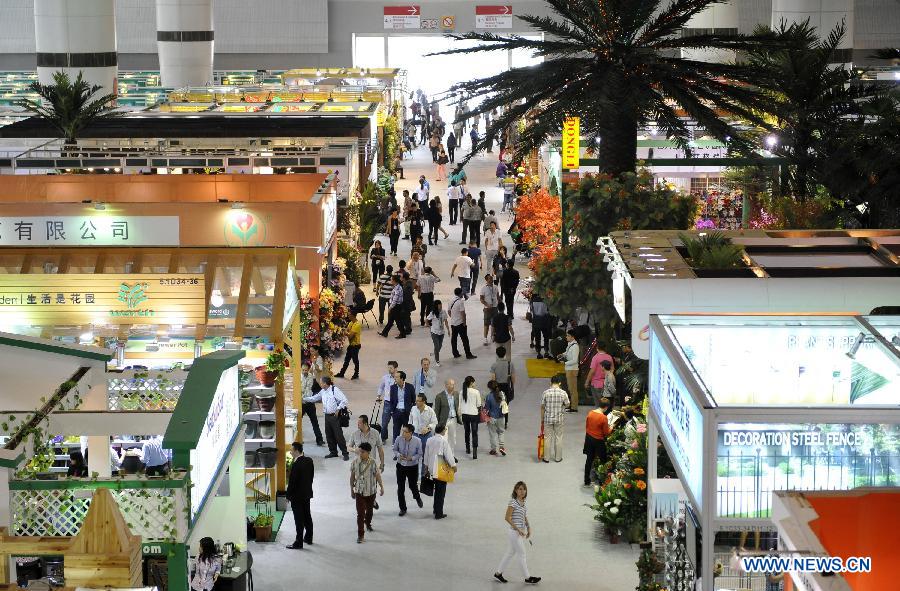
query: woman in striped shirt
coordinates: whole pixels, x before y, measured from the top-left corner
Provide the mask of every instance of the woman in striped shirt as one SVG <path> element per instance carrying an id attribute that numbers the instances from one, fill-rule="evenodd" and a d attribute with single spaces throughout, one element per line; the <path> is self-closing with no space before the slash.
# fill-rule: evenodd
<path id="1" fill-rule="evenodd" d="M 515 484 L 506 513 L 505 520 L 510 526 L 508 533 L 509 548 L 501 560 L 498 569 L 494 574 L 494 578 L 503 583 L 509 582 L 503 577 L 503 570 L 513 557 L 517 556 L 525 576 L 525 582 L 531 584 L 537 584 L 542 578 L 530 575 L 528 570 L 524 542 L 530 538 L 531 531 L 527 516 L 527 511 L 525 505 L 527 494 L 527 486 L 522 480 Z"/>

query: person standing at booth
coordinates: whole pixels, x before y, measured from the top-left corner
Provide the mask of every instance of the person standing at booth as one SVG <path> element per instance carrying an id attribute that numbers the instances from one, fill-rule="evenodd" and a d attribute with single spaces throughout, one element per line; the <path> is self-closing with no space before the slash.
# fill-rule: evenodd
<path id="1" fill-rule="evenodd" d="M 302 549 L 304 544 L 313 544 L 313 521 L 311 515 L 310 501 L 313 495 L 314 465 L 312 459 L 304 455 L 302 443 L 293 441 L 291 451 L 292 463 L 287 487 L 286 496 L 291 505 L 296 531 L 295 541 L 286 548 L 291 549 Z"/>
<path id="2" fill-rule="evenodd" d="M 329 376 L 322 377 L 323 388 L 317 393 L 308 398 L 304 398 L 304 402 L 322 402 L 323 412 L 325 419 L 325 435 L 330 454 L 323 457 L 328 458 L 337 457 L 339 448 L 345 462 L 349 460 L 349 454 L 338 414 L 341 409 L 347 408 L 349 402 L 343 392 L 334 385 L 333 379 Z"/>

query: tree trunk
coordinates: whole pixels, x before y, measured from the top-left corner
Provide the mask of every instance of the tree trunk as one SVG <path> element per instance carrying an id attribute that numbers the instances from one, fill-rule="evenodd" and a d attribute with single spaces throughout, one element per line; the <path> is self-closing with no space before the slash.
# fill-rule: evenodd
<path id="1" fill-rule="evenodd" d="M 599 119 L 600 143 L 597 147 L 597 154 L 600 172 L 616 175 L 626 172 L 635 172 L 637 157 L 637 116 L 628 109 L 624 108 L 601 113 Z"/>

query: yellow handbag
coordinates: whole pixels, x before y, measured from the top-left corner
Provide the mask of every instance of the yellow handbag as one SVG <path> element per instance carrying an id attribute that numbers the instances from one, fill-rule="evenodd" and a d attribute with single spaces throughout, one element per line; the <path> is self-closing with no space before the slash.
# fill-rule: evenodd
<path id="1" fill-rule="evenodd" d="M 455 477 L 455 473 L 446 461 L 440 460 L 437 467 L 437 472 L 434 479 L 447 483 L 453 482 Z"/>

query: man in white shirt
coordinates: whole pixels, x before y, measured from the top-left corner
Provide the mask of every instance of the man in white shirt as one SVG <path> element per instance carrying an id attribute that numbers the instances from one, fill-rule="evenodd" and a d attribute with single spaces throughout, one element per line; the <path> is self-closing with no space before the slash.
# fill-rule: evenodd
<path id="1" fill-rule="evenodd" d="M 459 205 L 461 198 L 461 192 L 456 180 L 451 180 L 450 185 L 447 190 L 447 194 L 449 215 L 449 225 L 456 225 L 459 214 Z"/>
<path id="2" fill-rule="evenodd" d="M 416 404 L 410 414 L 410 424 L 413 425 L 416 437 L 419 438 L 424 448 L 427 443 L 428 439 L 432 436 L 437 425 L 437 417 L 433 409 L 426 404 L 426 400 L 424 394 L 418 394 L 416 398 Z"/>
<path id="3" fill-rule="evenodd" d="M 430 400 L 433 404 L 434 396 L 434 387 L 437 382 L 437 372 L 432 368 L 430 358 L 424 356 L 421 360 L 420 369 L 416 371 L 413 380 L 413 385 L 416 390 L 416 393 L 425 395 L 427 405 Z"/>
<path id="4" fill-rule="evenodd" d="M 457 341 L 461 338 L 467 359 L 474 359 L 478 357 L 471 353 L 467 331 L 464 293 L 461 288 L 454 289 L 454 298 L 450 304 L 449 311 L 451 330 L 451 348 L 455 359 L 461 357 L 458 350 Z"/>
<path id="5" fill-rule="evenodd" d="M 461 291 L 465 299 L 467 299 L 471 286 L 471 274 L 475 264 L 468 255 L 468 248 L 463 248 L 460 255 L 455 260 L 451 272 L 451 277 L 458 276 Z"/>
<path id="6" fill-rule="evenodd" d="M 322 389 L 317 393 L 309 397 L 303 398 L 304 402 L 322 402 L 325 425 L 326 440 L 330 453 L 325 458 L 337 457 L 339 448 L 345 462 L 349 460 L 349 454 L 337 411 L 348 407 L 348 400 L 342 391 L 334 385 L 333 380 L 330 376 L 326 376 L 322 378 Z"/>
<path id="7" fill-rule="evenodd" d="M 432 311 L 432 307 L 434 300 L 434 291 L 435 283 L 440 282 L 440 278 L 433 273 L 433 269 L 429 266 L 425 266 L 422 274 L 419 275 L 417 282 L 417 288 L 419 293 L 420 305 L 420 321 L 422 326 L 425 326 L 425 321 L 428 315 Z"/>
<path id="8" fill-rule="evenodd" d="M 488 336 L 489 330 L 492 321 L 497 312 L 497 307 L 500 301 L 499 289 L 494 283 L 492 274 L 485 275 L 485 283 L 480 292 L 480 301 L 483 305 L 484 327 L 484 337 L 483 346 L 489 345 Z"/>
<path id="9" fill-rule="evenodd" d="M 376 402 L 383 402 L 383 407 L 381 421 L 382 428 L 381 433 L 382 444 L 387 441 L 387 427 L 391 419 L 392 411 L 390 403 L 390 389 L 395 383 L 395 376 L 398 366 L 398 361 L 390 360 L 387 364 L 387 373 L 383 375 L 376 392 Z M 377 418 L 373 416 L 372 420 L 377 422 Z"/>
<path id="10" fill-rule="evenodd" d="M 436 475 L 439 462 L 446 462 L 454 473 L 457 471 L 457 463 L 449 443 L 444 435 L 445 425 L 438 425 L 435 429 L 435 435 L 428 440 L 425 449 L 423 462 L 425 469 L 432 478 Z M 442 519 L 446 517 L 443 511 L 444 500 L 448 483 L 435 479 L 434 484 L 434 497 L 433 512 L 436 519 Z"/>
<path id="11" fill-rule="evenodd" d="M 491 221 L 488 228 L 483 237 L 484 243 L 485 269 L 492 269 L 494 260 L 497 255 L 502 242 L 501 235 L 497 228 L 497 222 Z"/>

